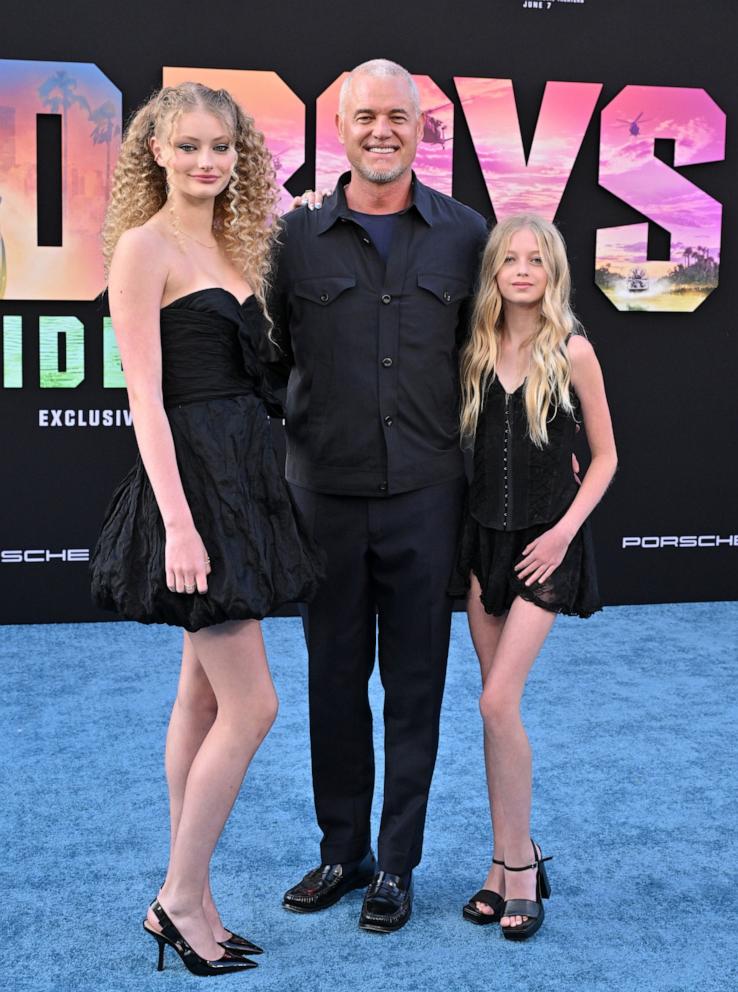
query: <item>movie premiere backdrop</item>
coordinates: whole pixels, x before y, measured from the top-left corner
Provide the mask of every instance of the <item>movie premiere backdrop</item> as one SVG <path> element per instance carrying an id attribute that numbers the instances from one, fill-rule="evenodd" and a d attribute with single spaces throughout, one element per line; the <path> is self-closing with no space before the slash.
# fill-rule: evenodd
<path id="1" fill-rule="evenodd" d="M 114 329 L 100 296 L 105 287 L 99 235 L 124 122 L 154 88 L 190 79 L 229 89 L 257 121 L 275 158 L 284 207 L 306 187 L 332 187 L 346 162 L 333 125 L 344 70 L 369 57 L 391 56 L 414 72 L 426 117 L 415 169 L 421 180 L 495 218 L 530 209 L 559 224 L 570 248 L 577 308 L 604 367 L 620 455 L 619 475 L 593 519 L 603 594 L 609 604 L 736 598 L 738 541 L 736 466 L 736 179 L 731 128 L 738 119 L 734 40 L 737 23 L 732 0 L 650 2 L 642 0 L 508 0 L 355 5 L 224 3 L 187 7 L 175 2 L 72 3 L 53 13 L 33 1 L 5 4 L 0 66 L 0 264 L 2 515 L 0 522 L 0 623 L 101 619 L 89 602 L 87 564 L 107 500 L 134 458 L 134 441 Z M 281 422 L 273 422 L 275 440 L 282 445 Z"/>

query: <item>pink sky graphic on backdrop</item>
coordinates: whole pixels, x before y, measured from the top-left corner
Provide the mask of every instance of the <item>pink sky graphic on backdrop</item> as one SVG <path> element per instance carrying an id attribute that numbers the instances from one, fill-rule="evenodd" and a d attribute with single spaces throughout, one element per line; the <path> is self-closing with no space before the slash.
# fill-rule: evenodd
<path id="1" fill-rule="evenodd" d="M 723 160 L 725 152 L 725 115 L 704 90 L 691 88 L 628 86 L 603 110 L 601 119 L 600 184 L 639 212 L 671 233 L 671 261 L 646 261 L 647 224 L 639 224 L 603 229 L 597 232 L 597 266 L 608 264 L 614 273 L 625 274 L 636 262 L 652 278 L 662 277 L 675 265 L 683 261 L 685 249 L 701 247 L 719 262 L 722 212 L 721 204 L 663 162 L 653 157 L 654 141 L 660 138 L 674 140 L 674 167 Z M 631 134 L 631 125 L 634 121 L 639 134 Z"/>
<path id="2" fill-rule="evenodd" d="M 90 64 L 0 60 L 0 107 L 14 109 L 14 164 L 0 171 L 0 229 L 6 246 L 8 275 L 5 299 L 92 299 L 104 286 L 100 233 L 105 208 L 106 170 L 108 151 L 111 171 L 114 166 L 120 143 L 121 93 L 96 66 Z M 91 134 L 95 125 L 90 121 L 87 109 L 77 104 L 67 109 L 68 150 L 67 203 L 63 246 L 38 246 L 36 222 L 36 114 L 52 112 L 43 102 L 37 90 L 45 81 L 63 70 L 76 81 L 75 93 L 83 97 L 92 112 L 109 101 L 115 127 L 110 144 L 93 144 Z"/>
<path id="3" fill-rule="evenodd" d="M 526 162 L 512 80 L 456 77 L 455 82 L 496 218 L 500 220 L 518 212 L 536 212 L 553 221 L 602 87 L 600 83 L 547 82 L 544 93 L 529 157 Z"/>
<path id="4" fill-rule="evenodd" d="M 15 163 L 0 172 L 0 225 L 8 257 L 8 299 L 90 299 L 104 285 L 99 238 L 105 204 L 107 152 L 113 168 L 121 137 L 116 132 L 109 146 L 92 144 L 88 110 L 76 104 L 67 110 L 69 176 L 64 246 L 39 248 L 36 243 L 36 114 L 51 112 L 42 102 L 37 89 L 51 76 L 63 70 L 76 80 L 76 90 L 93 110 L 110 100 L 120 122 L 121 92 L 92 64 L 0 60 L 0 107 L 15 109 Z M 637 263 L 653 277 L 663 276 L 692 249 L 699 248 L 719 262 L 722 207 L 717 201 L 652 155 L 656 137 L 674 140 L 674 167 L 723 160 L 725 149 L 725 114 L 701 89 L 628 86 L 601 112 L 600 184 L 671 234 L 671 261 L 646 262 L 647 223 L 602 229 L 597 234 L 597 265 L 609 264 L 613 272 L 622 274 Z M 555 217 L 602 84 L 547 82 L 527 164 L 525 159 L 512 81 L 459 77 L 455 81 L 497 219 L 525 209 Z M 164 85 L 194 78 L 208 85 L 228 88 L 261 128 L 278 164 L 278 180 L 283 184 L 304 162 L 305 109 L 302 102 L 275 72 L 184 67 L 164 67 Z M 317 103 L 316 186 L 332 188 L 348 164 L 334 127 L 341 76 L 321 95 Z M 453 141 L 419 144 L 415 168 L 421 180 L 449 195 L 452 190 Z M 453 139 L 454 110 L 445 93 L 427 76 L 415 76 L 424 110 L 432 112 L 448 139 Z M 283 188 L 281 204 L 285 210 L 293 199 Z M 628 123 L 638 119 L 638 135 L 631 134 Z"/>

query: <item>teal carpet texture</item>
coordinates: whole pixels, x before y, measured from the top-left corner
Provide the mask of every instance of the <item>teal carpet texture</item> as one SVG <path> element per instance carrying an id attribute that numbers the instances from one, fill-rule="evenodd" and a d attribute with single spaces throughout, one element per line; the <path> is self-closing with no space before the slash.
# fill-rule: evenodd
<path id="1" fill-rule="evenodd" d="M 215 984 L 267 992 L 488 992 L 734 992 L 738 987 L 738 748 L 738 602 L 611 608 L 587 621 L 559 618 L 529 679 L 523 712 L 534 752 L 533 836 L 554 859 L 548 867 L 553 890 L 542 929 L 529 943 L 507 943 L 496 926 L 474 927 L 461 919 L 461 906 L 484 881 L 492 848 L 483 768 L 478 669 L 463 613 L 455 615 L 439 752 L 412 920 L 396 935 L 374 935 L 357 930 L 360 891 L 319 915 L 296 916 L 281 909 L 281 894 L 319 860 L 310 786 L 305 650 L 299 619 L 265 620 L 263 630 L 282 709 L 273 730 L 256 757 L 213 860 L 212 885 L 226 925 L 266 947 L 257 970 L 208 980 L 190 976 L 170 949 L 164 973 L 156 973 L 156 944 L 141 930 L 141 919 L 166 870 L 168 830 L 162 746 L 179 667 L 180 632 L 128 623 L 0 627 L 2 678 L 2 786 L 0 930 L 2 992 L 177 992 Z M 380 770 L 382 687 L 375 672 L 371 686 Z"/>

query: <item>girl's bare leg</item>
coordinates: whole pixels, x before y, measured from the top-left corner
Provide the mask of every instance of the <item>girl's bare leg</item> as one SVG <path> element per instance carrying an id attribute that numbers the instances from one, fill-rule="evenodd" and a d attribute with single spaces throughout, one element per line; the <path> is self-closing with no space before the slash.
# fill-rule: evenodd
<path id="1" fill-rule="evenodd" d="M 182 792 L 183 771 L 196 734 L 203 729 L 206 717 L 193 718 L 179 712 L 168 737 L 167 773 L 172 790 L 173 840 L 169 869 L 160 896 L 163 906 L 196 952 L 207 959 L 218 959 L 223 953 L 202 903 L 209 898 L 208 872 L 211 855 L 233 804 L 250 761 L 276 716 L 277 701 L 267 664 L 260 628 L 256 621 L 231 622 L 189 634 L 183 658 L 183 678 L 180 685 L 199 694 L 200 703 L 208 696 L 196 667 L 200 665 L 216 703 L 216 714 L 190 762 Z"/>
<path id="2" fill-rule="evenodd" d="M 167 736 L 165 763 L 170 801 L 170 853 L 173 849 L 179 823 L 187 778 L 193 760 L 215 719 L 217 712 L 217 701 L 204 670 L 197 657 L 190 635 L 185 631 L 184 636 L 182 664 L 177 694 L 171 716 Z M 203 908 L 216 941 L 226 940 L 230 935 L 222 925 L 207 878 L 203 895 Z"/>
<path id="3" fill-rule="evenodd" d="M 467 614 L 473 644 L 479 660 L 482 685 L 484 686 L 490 671 L 495 653 L 504 625 L 506 616 L 496 617 L 486 613 L 480 600 L 481 588 L 478 579 L 472 573 L 470 590 L 467 601 Z M 483 747 L 493 833 L 493 847 L 489 872 L 482 887 L 505 896 L 503 866 L 494 864 L 493 860 L 503 861 L 504 852 L 501 846 L 502 834 L 503 811 L 500 800 L 493 802 L 493 781 L 494 771 L 491 746 L 485 733 L 483 737 Z M 489 915 L 493 909 L 486 904 L 477 902 L 476 905 L 480 912 Z"/>
<path id="4" fill-rule="evenodd" d="M 492 805 L 502 809 L 502 816 L 495 823 L 496 844 L 504 853 L 504 860 L 510 866 L 520 866 L 531 863 L 533 853 L 530 840 L 531 779 L 531 751 L 520 713 L 520 704 L 527 676 L 554 622 L 556 615 L 518 597 L 514 600 L 499 637 L 490 668 L 484 683 L 480 704 L 493 774 L 491 782 Z M 535 899 L 535 871 L 505 872 L 504 893 L 506 899 Z M 522 917 L 503 917 L 502 926 L 516 925 L 522 922 Z"/>

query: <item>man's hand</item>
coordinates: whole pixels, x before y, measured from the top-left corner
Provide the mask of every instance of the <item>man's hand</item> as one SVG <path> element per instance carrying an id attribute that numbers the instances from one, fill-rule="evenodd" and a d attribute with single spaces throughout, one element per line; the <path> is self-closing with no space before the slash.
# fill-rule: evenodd
<path id="1" fill-rule="evenodd" d="M 320 209 L 324 199 L 332 193 L 332 189 L 325 189 L 321 191 L 306 190 L 302 195 L 294 197 L 291 209 L 295 209 L 303 206 L 307 206 L 309 210 Z"/>
<path id="2" fill-rule="evenodd" d="M 578 460 L 574 452 L 572 452 L 572 468 L 574 477 L 577 484 L 581 486 L 580 467 Z M 580 430 L 580 425 L 576 423 L 575 432 L 578 434 Z"/>
<path id="3" fill-rule="evenodd" d="M 579 474 L 580 470 L 580 466 L 576 455 L 572 452 L 572 469 L 574 477 L 578 485 L 581 485 L 581 479 Z"/>

